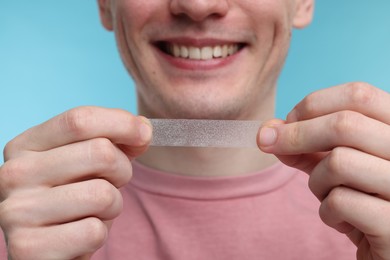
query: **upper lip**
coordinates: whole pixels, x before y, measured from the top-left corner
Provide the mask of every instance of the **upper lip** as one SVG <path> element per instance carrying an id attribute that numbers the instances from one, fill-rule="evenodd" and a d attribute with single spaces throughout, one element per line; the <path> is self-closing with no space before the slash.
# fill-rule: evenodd
<path id="1" fill-rule="evenodd" d="M 228 44 L 226 45 L 235 44 L 247 44 L 244 42 L 240 42 L 236 41 L 219 39 L 211 38 L 202 38 L 182 37 L 179 37 L 175 38 L 171 38 L 161 39 L 153 41 L 154 44 L 158 44 L 165 43 L 180 45 L 197 47 L 202 48 L 200 47 L 210 46 L 223 45 Z"/>

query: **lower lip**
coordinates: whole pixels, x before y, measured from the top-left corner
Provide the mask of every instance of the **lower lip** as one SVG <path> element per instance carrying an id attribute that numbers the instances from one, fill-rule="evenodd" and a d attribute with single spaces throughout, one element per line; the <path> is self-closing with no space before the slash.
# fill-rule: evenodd
<path id="1" fill-rule="evenodd" d="M 239 51 L 232 55 L 228 56 L 225 58 L 221 58 L 206 60 L 197 60 L 181 58 L 177 58 L 170 55 L 162 51 L 158 48 L 156 48 L 159 54 L 163 59 L 167 61 L 173 66 L 180 69 L 187 70 L 197 71 L 202 70 L 210 70 L 217 69 L 225 67 L 234 62 L 242 52 L 245 48 L 240 49 Z"/>

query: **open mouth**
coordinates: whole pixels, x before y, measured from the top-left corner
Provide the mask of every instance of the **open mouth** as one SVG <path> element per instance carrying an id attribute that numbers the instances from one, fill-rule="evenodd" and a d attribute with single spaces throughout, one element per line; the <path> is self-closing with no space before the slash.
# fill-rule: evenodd
<path id="1" fill-rule="evenodd" d="M 225 58 L 235 54 L 244 48 L 245 44 L 235 43 L 200 47 L 184 45 L 177 44 L 161 41 L 156 43 L 157 48 L 158 48 L 163 52 L 167 54 L 176 58 L 179 58 L 195 60 L 208 60 Z"/>

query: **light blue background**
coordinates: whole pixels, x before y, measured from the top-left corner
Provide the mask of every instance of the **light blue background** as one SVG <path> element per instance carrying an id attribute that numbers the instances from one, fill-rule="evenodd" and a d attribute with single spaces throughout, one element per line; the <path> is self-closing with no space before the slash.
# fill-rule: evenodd
<path id="1" fill-rule="evenodd" d="M 107 32 L 101 27 L 95 0 L 77 0 L 57 1 L 49 0 L 0 0 L 0 148 L 4 147 L 6 142 L 24 130 L 68 109 L 80 105 L 93 105 L 124 108 L 136 114 L 135 94 L 132 82 L 123 67 L 116 49 L 113 34 Z M 302 31 L 295 31 L 290 53 L 279 83 L 277 106 L 277 116 L 284 117 L 293 106 L 309 93 L 317 89 L 339 84 L 349 81 L 366 81 L 390 92 L 390 14 L 390 0 L 317 0 L 315 21 L 310 27 Z"/>

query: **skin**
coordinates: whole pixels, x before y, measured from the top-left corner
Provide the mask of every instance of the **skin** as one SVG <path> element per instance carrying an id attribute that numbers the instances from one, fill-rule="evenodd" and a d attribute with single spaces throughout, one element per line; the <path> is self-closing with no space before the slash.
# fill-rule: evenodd
<path id="1" fill-rule="evenodd" d="M 131 158 L 153 167 L 182 174 L 199 175 L 199 164 L 209 176 L 222 172 L 232 175 L 264 168 L 276 161 L 273 156 L 251 151 L 224 151 L 157 149 L 148 149 L 152 133 L 146 118 L 132 115 L 126 111 L 93 107 L 82 107 L 73 109 L 28 130 L 8 143 L 4 151 L 5 164 L 0 168 L 0 224 L 5 233 L 10 259 L 87 259 L 104 243 L 112 221 L 122 210 L 122 199 L 118 189 L 131 179 Z M 282 67 L 288 48 L 292 27 L 302 28 L 310 23 L 314 4 L 309 0 L 261 0 L 257 1 L 179 0 L 151 1 L 125 0 L 98 0 L 103 25 L 110 30 L 114 30 L 124 64 L 136 82 L 140 113 L 147 117 L 249 119 L 273 118 L 276 80 Z M 258 140 L 259 148 L 266 153 L 276 155 L 282 162 L 307 172 L 310 176 L 309 187 L 321 202 L 320 215 L 325 223 L 349 236 L 358 248 L 358 259 L 390 259 L 389 187 L 390 179 L 388 172 L 390 156 L 387 143 L 390 137 L 390 95 L 365 83 L 351 83 L 311 94 L 296 106 L 285 121 L 273 119 L 266 122 L 259 132 Z M 199 41 L 243 41 L 246 47 L 225 65 L 213 67 L 206 63 L 185 63 L 193 69 L 179 69 L 163 58 L 153 43 L 157 41 L 184 41 L 199 45 L 203 42 Z"/>
<path id="2" fill-rule="evenodd" d="M 106 29 L 114 31 L 123 61 L 136 82 L 138 98 L 139 112 L 148 118 L 196 118 L 264 120 L 273 118 L 276 82 L 288 51 L 292 27 L 302 28 L 311 22 L 313 5 L 312 1 L 273 1 L 267 0 L 255 1 L 157 1 L 142 3 L 131 1 L 107 1 L 101 0 L 100 7 L 102 22 Z M 275 158 L 255 151 L 228 150 L 216 152 L 212 149 L 189 149 L 157 148 L 153 147 L 137 159 L 148 166 L 165 171 L 188 175 L 208 174 L 206 176 L 225 175 L 235 175 L 259 170 L 275 163 Z M 227 65 L 210 68 L 210 62 L 186 62 L 191 69 L 178 68 L 165 59 L 154 43 L 160 41 L 202 47 L 206 45 L 232 43 L 241 43 L 246 46 Z M 233 167 L 225 165 L 226 158 L 231 158 Z"/>
<path id="3" fill-rule="evenodd" d="M 253 2 L 249 0 L 243 1 L 192 1 L 188 3 L 180 0 L 141 3 L 133 1 L 114 1 L 100 0 L 102 23 L 109 30 L 114 30 L 122 58 L 137 86 L 139 112 L 148 117 L 191 118 L 252 119 L 272 116 L 276 82 L 287 53 L 293 25 L 302 26 L 310 20 L 311 16 L 307 14 L 301 1 L 273 1 L 265 0 Z M 212 69 L 206 66 L 208 62 L 189 63 L 190 69 L 179 69 L 162 58 L 154 43 L 160 41 L 195 46 L 213 45 L 221 43 L 242 43 L 246 46 L 234 60 L 225 66 Z M 299 22 L 298 19 L 307 19 Z"/>
<path id="4" fill-rule="evenodd" d="M 390 164 L 389 142 L 390 138 L 390 94 L 368 84 L 357 82 L 318 91 L 308 96 L 293 109 L 289 114 L 286 121 L 276 120 L 269 121 L 260 131 L 258 141 L 260 148 L 266 152 L 276 154 L 280 160 L 288 165 L 302 170 L 310 175 L 309 187 L 313 193 L 321 202 L 319 213 L 323 222 L 342 233 L 346 234 L 357 247 L 357 259 L 390 259 L 390 221 L 387 216 L 390 212 L 389 174 Z"/>
<path id="5" fill-rule="evenodd" d="M 28 130 L 10 142 L 6 147 L 4 153 L 6 163 L 1 167 L 0 182 L 1 199 L 0 210 L 0 223 L 6 237 L 10 259 L 88 259 L 104 242 L 113 219 L 119 215 L 122 209 L 122 198 L 118 189 L 130 180 L 132 172 L 130 159 L 140 154 L 146 149 L 151 137 L 151 130 L 142 117 L 136 117 L 125 111 L 93 107 L 73 109 Z"/>

